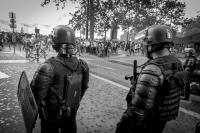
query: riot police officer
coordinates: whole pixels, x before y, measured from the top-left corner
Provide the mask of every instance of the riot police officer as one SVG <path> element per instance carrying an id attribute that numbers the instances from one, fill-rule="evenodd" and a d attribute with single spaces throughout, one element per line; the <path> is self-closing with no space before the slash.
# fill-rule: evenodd
<path id="1" fill-rule="evenodd" d="M 145 53 L 149 60 L 143 66 L 139 74 L 135 83 L 131 88 L 131 99 L 127 97 L 129 103 L 127 108 L 125 112 L 124 112 L 120 121 L 117 125 L 116 133 L 132 133 L 130 132 L 139 133 L 162 133 L 164 129 L 167 122 L 174 119 L 178 116 L 180 99 L 180 88 L 184 86 L 185 79 L 181 79 L 183 76 L 183 67 L 181 62 L 178 58 L 173 55 L 171 55 L 169 49 L 173 45 L 172 38 L 172 32 L 170 28 L 164 25 L 154 25 L 147 29 L 144 35 L 144 47 Z"/>
<path id="2" fill-rule="evenodd" d="M 195 49 L 194 48 L 190 48 L 190 50 L 188 51 L 186 60 L 184 64 L 184 70 L 189 71 L 190 73 L 194 73 L 192 72 L 194 71 L 197 59 L 195 55 Z"/>
<path id="3" fill-rule="evenodd" d="M 194 76 L 194 72 L 196 67 L 197 59 L 195 55 L 195 50 L 194 48 L 190 48 L 188 52 L 187 53 L 187 57 L 185 61 L 183 66 L 185 71 L 188 71 L 189 72 L 190 80 L 191 81 L 193 80 Z M 187 85 L 184 89 L 182 93 L 182 100 L 189 100 L 190 96 L 190 85 Z"/>
<path id="4" fill-rule="evenodd" d="M 74 31 L 70 28 L 64 25 L 59 25 L 54 28 L 53 33 L 53 47 L 58 54 L 54 57 L 50 58 L 40 65 L 34 75 L 33 79 L 31 83 L 31 87 L 38 107 L 39 114 L 41 121 L 41 133 L 73 133 L 77 133 L 76 120 L 76 116 L 79 105 L 82 98 L 85 92 L 88 87 L 89 77 L 89 70 L 88 66 L 86 62 L 80 59 L 75 56 L 76 52 L 75 36 Z"/>

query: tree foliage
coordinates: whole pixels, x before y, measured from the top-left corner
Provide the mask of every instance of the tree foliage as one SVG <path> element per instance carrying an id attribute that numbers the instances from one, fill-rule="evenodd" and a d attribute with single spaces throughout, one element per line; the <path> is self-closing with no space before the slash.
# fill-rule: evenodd
<path id="1" fill-rule="evenodd" d="M 79 30 L 86 26 L 87 17 L 90 21 L 91 19 L 90 24 L 93 23 L 95 31 L 100 35 L 104 32 L 113 27 L 118 25 L 121 26 L 124 31 L 131 30 L 139 31 L 145 28 L 154 24 L 166 24 L 176 28 L 180 25 L 183 25 L 191 20 L 184 19 L 185 11 L 185 7 L 186 7 L 185 3 L 180 2 L 177 0 L 43 0 L 42 7 L 52 2 L 58 7 L 62 7 L 64 9 L 68 1 L 74 1 L 79 2 L 80 8 L 75 12 L 71 14 L 72 18 L 69 23 L 69 24 Z M 88 1 L 90 1 L 89 4 L 93 3 L 91 8 L 89 9 L 90 14 L 87 16 L 87 10 Z"/>
<path id="2" fill-rule="evenodd" d="M 47 5 L 51 3 L 54 3 L 58 10 L 59 8 L 60 10 L 60 6 L 63 10 L 65 8 L 68 1 L 76 2 L 79 0 L 43 0 L 41 4 L 41 6 L 45 7 L 43 6 Z"/>
<path id="3" fill-rule="evenodd" d="M 190 18 L 185 18 L 182 23 L 183 28 L 185 28 L 189 26 L 189 25 L 198 24 L 200 23 L 200 15 L 198 15 L 198 16 Z"/>

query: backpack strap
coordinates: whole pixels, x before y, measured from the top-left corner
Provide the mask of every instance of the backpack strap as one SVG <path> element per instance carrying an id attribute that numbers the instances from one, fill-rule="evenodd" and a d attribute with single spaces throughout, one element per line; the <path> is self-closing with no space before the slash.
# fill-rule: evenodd
<path id="1" fill-rule="evenodd" d="M 71 71 L 72 71 L 72 73 L 76 71 L 78 68 L 80 63 L 78 64 L 76 69 L 73 69 L 71 68 L 66 64 L 62 61 L 56 58 L 51 58 L 47 61 L 51 62 L 49 61 L 54 61 L 58 62 L 64 66 Z"/>
<path id="2" fill-rule="evenodd" d="M 85 65 L 83 60 L 81 59 L 79 59 L 79 62 L 81 66 L 83 73 L 83 75 L 85 71 L 86 73 L 88 70 Z"/>

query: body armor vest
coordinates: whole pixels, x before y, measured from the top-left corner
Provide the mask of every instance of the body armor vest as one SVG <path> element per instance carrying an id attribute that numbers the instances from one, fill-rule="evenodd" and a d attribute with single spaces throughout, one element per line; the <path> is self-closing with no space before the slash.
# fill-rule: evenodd
<path id="1" fill-rule="evenodd" d="M 178 116 L 179 107 L 181 91 L 180 87 L 178 86 L 173 77 L 176 72 L 184 70 L 183 69 L 181 62 L 176 58 L 172 56 L 167 56 L 163 57 L 157 58 L 149 62 L 147 65 L 149 64 L 153 64 L 158 66 L 161 70 L 164 78 L 162 86 L 158 89 L 158 92 L 155 100 L 155 104 L 154 108 L 155 108 L 156 115 L 159 114 L 159 117 L 161 121 L 168 121 L 174 119 Z"/>
<path id="2" fill-rule="evenodd" d="M 48 107 L 52 108 L 49 110 L 59 110 L 60 106 L 71 107 L 75 107 L 79 106 L 81 100 L 81 96 L 82 78 L 82 68 L 80 62 L 79 63 L 77 67 L 72 69 L 71 67 L 67 66 L 67 63 L 64 63 L 64 61 L 57 59 L 52 58 L 47 61 L 47 62 L 53 65 L 54 75 L 53 83 L 49 93 L 47 97 L 48 97 L 47 108 Z M 48 106 L 49 103 L 50 106 Z M 62 102 L 64 103 L 59 103 Z"/>

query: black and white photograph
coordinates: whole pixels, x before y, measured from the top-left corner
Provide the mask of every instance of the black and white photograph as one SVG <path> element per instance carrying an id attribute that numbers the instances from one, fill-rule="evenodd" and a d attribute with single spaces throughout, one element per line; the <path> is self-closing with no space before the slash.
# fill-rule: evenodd
<path id="1" fill-rule="evenodd" d="M 200 133 L 200 0 L 0 0 L 0 133 Z"/>

